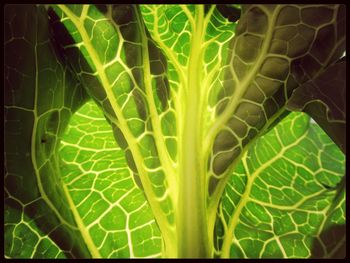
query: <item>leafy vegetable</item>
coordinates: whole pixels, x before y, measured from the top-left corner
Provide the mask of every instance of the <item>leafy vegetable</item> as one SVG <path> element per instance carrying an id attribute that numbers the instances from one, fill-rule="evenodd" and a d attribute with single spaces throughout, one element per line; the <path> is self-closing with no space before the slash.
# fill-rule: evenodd
<path id="1" fill-rule="evenodd" d="M 30 5 L 6 5 L 5 14 L 5 258 L 85 258 L 174 257 L 293 258 L 324 257 L 337 258 L 345 256 L 345 101 L 345 60 L 339 61 L 345 51 L 345 5 L 241 5 L 219 5 L 51 5 L 46 7 Z M 306 111 L 317 123 L 304 113 L 287 110 Z"/>

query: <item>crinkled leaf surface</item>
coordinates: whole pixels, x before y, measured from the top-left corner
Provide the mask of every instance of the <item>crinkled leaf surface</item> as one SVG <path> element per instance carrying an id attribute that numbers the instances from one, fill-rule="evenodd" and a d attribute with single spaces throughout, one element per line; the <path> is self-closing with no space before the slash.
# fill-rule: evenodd
<path id="1" fill-rule="evenodd" d="M 161 253 L 161 237 L 150 208 L 142 192 L 133 181 L 132 172 L 127 166 L 123 151 L 116 145 L 111 128 L 101 111 L 95 103 L 90 101 L 78 110 L 71 119 L 68 127 L 61 141 L 60 155 L 62 162 L 62 178 L 67 187 L 84 225 L 100 253 L 101 257 L 112 258 L 159 257 Z"/>
<path id="2" fill-rule="evenodd" d="M 174 228 L 168 226 L 174 223 L 174 218 L 172 201 L 170 195 L 174 196 L 174 170 L 170 153 L 175 150 L 172 141 L 172 133 L 176 132 L 174 121 L 164 120 L 163 128 L 157 112 L 157 107 L 162 107 L 168 111 L 164 113 L 165 118 L 174 118 L 174 114 L 171 108 L 167 105 L 168 81 L 164 74 L 166 67 L 160 53 L 148 38 L 144 27 L 141 22 L 141 16 L 138 7 L 130 5 L 109 6 L 105 8 L 85 5 L 86 6 L 54 6 L 54 11 L 50 13 L 54 31 L 74 69 L 80 77 L 87 90 L 101 107 L 105 115 L 113 128 L 115 138 L 125 153 L 126 159 L 138 185 L 144 189 L 148 201 L 160 226 L 163 230 L 163 236 L 167 241 L 169 245 L 174 243 Z M 162 129 L 167 133 L 167 139 L 163 138 Z M 152 83 L 157 86 L 159 90 L 152 90 Z M 153 100 L 153 96 L 158 99 L 158 104 Z M 165 166 L 168 171 L 166 175 L 164 171 Z M 149 63 L 154 60 L 154 65 Z M 167 174 L 168 180 L 164 179 Z M 166 145 L 166 140 L 168 145 L 169 151 Z"/>
<path id="3" fill-rule="evenodd" d="M 72 113 L 84 102 L 85 93 L 81 86 L 56 56 L 53 47 L 49 41 L 47 13 L 43 7 L 16 5 L 7 5 L 5 11 L 5 77 L 6 83 L 4 104 L 5 108 L 4 116 L 5 148 L 4 160 L 5 218 L 4 232 L 5 238 L 5 255 L 10 258 L 47 257 L 89 257 L 90 254 L 76 223 L 68 201 L 69 197 L 61 180 L 57 155 L 60 137 L 64 130 Z"/>
<path id="4" fill-rule="evenodd" d="M 258 140 L 243 157 L 225 189 L 218 212 L 217 230 L 218 234 L 217 247 L 221 252 L 221 257 L 248 258 L 281 258 L 334 257 L 341 258 L 345 256 L 345 251 L 339 251 L 345 243 L 345 185 L 342 180 L 345 175 L 344 156 L 340 150 L 323 131 L 304 114 L 300 113 L 292 113 L 272 130 Z"/>
<path id="5" fill-rule="evenodd" d="M 8 224 L 7 249 L 9 256 L 18 257 L 12 244 L 29 244 L 33 250 L 22 257 L 34 257 L 34 249 L 30 238 L 17 238 L 16 226 L 34 219 L 31 203 L 38 198 L 45 204 L 34 215 L 42 215 L 42 211 L 54 211 L 48 222 L 35 220 L 31 230 L 41 229 L 56 256 L 81 257 L 209 257 L 215 255 L 225 257 L 337 257 L 342 255 L 343 243 L 335 244 L 331 237 L 341 240 L 338 236 L 344 224 L 344 181 L 341 177 L 344 167 L 344 157 L 324 133 L 303 114 L 289 114 L 285 105 L 295 89 L 317 79 L 340 58 L 345 48 L 345 14 L 343 5 L 243 5 L 239 16 L 236 6 L 194 5 L 52 5 L 47 9 L 52 39 L 25 28 L 29 23 L 17 24 L 32 17 L 12 15 L 5 22 L 8 58 L 17 51 L 17 45 L 35 36 L 40 39 L 34 47 L 20 48 L 22 53 L 13 60 L 7 58 L 8 113 L 5 128 L 7 139 L 6 167 L 11 167 L 4 183 L 8 190 L 8 219 L 27 211 L 28 216 Z M 55 68 L 64 80 L 73 73 L 78 80 L 56 82 L 56 89 L 42 85 L 41 78 L 47 84 L 58 78 L 46 72 L 47 68 Z M 26 200 L 27 189 L 16 189 L 18 174 L 40 192 Z M 26 78 L 23 69 L 31 69 L 30 75 L 35 80 L 30 89 L 14 91 L 27 83 L 11 82 Z M 21 147 L 28 149 L 26 172 L 18 173 L 18 154 L 23 156 Z M 63 63 L 56 67 L 34 62 L 42 56 Z M 72 114 L 84 103 L 79 82 L 92 101 L 85 105 L 71 118 Z M 42 45 L 55 45 L 57 52 L 50 56 L 38 48 Z M 59 142 L 70 118 L 70 123 L 67 129 L 58 155 Z M 33 92 L 24 101 L 17 101 L 27 92 Z M 33 98 L 35 107 L 23 106 Z M 35 115 L 33 119 L 24 117 L 22 112 Z M 22 137 L 14 135 L 24 126 Z M 251 231 L 251 225 L 259 226 L 259 231 Z M 291 252 L 291 243 L 299 249 Z M 60 231 L 51 230 L 55 224 Z M 47 31 L 46 23 L 39 23 Z M 48 182 L 42 188 L 41 180 Z"/>

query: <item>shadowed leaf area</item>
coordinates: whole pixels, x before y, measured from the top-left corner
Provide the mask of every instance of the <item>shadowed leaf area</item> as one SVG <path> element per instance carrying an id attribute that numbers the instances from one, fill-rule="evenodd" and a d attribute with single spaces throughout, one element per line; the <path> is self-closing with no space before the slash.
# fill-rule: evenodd
<path id="1" fill-rule="evenodd" d="M 5 258 L 82 258 L 344 258 L 346 242 L 345 189 L 346 65 L 345 52 L 346 6 L 338 4 L 185 4 L 173 5 L 95 4 L 64 4 L 32 5 L 10 4 L 5 6 L 4 21 L 4 250 Z"/>

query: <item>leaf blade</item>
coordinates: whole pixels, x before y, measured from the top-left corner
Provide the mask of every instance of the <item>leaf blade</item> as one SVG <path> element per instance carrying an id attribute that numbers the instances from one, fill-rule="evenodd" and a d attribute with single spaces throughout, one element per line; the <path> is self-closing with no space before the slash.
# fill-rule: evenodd
<path id="1" fill-rule="evenodd" d="M 222 200 L 221 208 L 218 212 L 227 232 L 222 244 L 223 257 L 239 257 L 258 258 L 305 257 L 314 256 L 313 246 L 316 241 L 327 242 L 321 231 L 328 229 L 324 225 L 327 221 L 330 226 L 341 226 L 345 222 L 344 203 L 344 195 L 340 194 L 339 200 L 335 199 L 338 191 L 342 194 L 343 186 L 339 186 L 339 191 L 334 189 L 344 176 L 344 156 L 331 141 L 327 135 L 315 124 L 311 124 L 305 114 L 291 113 L 288 117 L 255 143 L 243 158 L 230 180 Z M 331 223 L 331 214 L 338 209 L 339 221 Z M 339 160 L 333 159 L 324 147 L 332 149 Z M 296 250 L 290 248 L 292 240 L 296 242 L 294 246 Z M 326 163 L 337 161 L 332 167 Z M 289 129 L 291 123 L 294 123 L 294 130 Z M 326 257 L 328 252 L 324 252 L 320 257 Z M 323 246 L 331 250 L 331 244 L 328 248 L 325 242 Z"/>
<path id="2" fill-rule="evenodd" d="M 85 100 L 86 96 L 81 87 L 72 74 L 63 64 L 49 41 L 48 24 L 45 8 L 35 6 L 7 5 L 5 23 L 9 25 L 6 34 L 8 38 L 5 48 L 6 57 L 5 64 L 7 79 L 5 87 L 5 178 L 4 185 L 6 194 L 5 201 L 5 207 L 10 211 L 7 220 L 11 220 L 12 215 L 21 215 L 23 222 L 17 220 L 14 229 L 19 229 L 11 242 L 6 239 L 6 245 L 11 244 L 11 249 L 5 248 L 8 257 L 40 257 L 51 256 L 51 253 L 40 252 L 43 244 L 40 240 L 48 244 L 44 245 L 59 249 L 55 256 L 72 257 L 89 257 L 90 253 L 79 233 L 67 202 L 66 197 L 61 188 L 60 175 L 56 160 L 57 145 L 61 135 L 72 112 Z M 5 233 L 12 233 L 12 226 L 5 221 Z M 26 235 L 32 235 L 27 240 Z M 27 26 L 34 23 L 33 27 Z M 57 243 L 52 247 L 52 242 Z"/>

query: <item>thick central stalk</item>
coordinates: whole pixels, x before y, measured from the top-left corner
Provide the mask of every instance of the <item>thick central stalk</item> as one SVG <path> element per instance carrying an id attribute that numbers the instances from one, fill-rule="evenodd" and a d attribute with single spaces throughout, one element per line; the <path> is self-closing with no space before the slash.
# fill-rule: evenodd
<path id="1" fill-rule="evenodd" d="M 179 196 L 178 203 L 177 228 L 178 242 L 178 257 L 185 258 L 203 258 L 210 257 L 208 238 L 207 217 L 205 203 L 205 167 L 201 158 L 202 145 L 201 142 L 201 106 L 201 90 L 200 84 L 202 70 L 201 65 L 202 58 L 201 51 L 201 47 L 203 35 L 203 23 L 204 13 L 203 6 L 196 6 L 196 22 L 195 27 L 192 32 L 191 54 L 189 59 L 187 83 L 185 101 L 184 100 L 183 122 L 180 145 L 181 148 L 180 159 Z"/>

